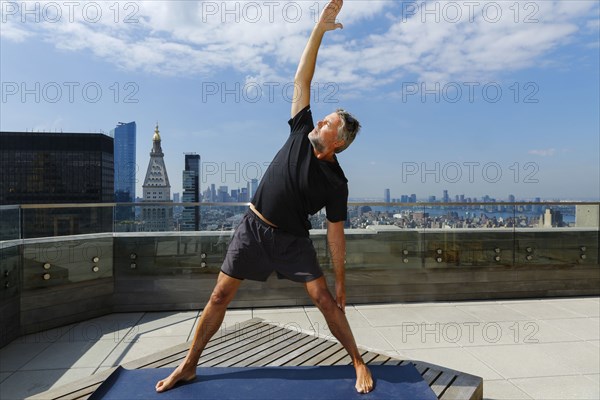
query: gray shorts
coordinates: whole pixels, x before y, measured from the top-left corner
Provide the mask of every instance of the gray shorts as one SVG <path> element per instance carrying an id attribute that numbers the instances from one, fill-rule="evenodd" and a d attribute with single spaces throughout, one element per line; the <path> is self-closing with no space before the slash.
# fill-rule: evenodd
<path id="1" fill-rule="evenodd" d="M 236 229 L 221 268 L 222 272 L 236 279 L 245 279 L 261 281 L 266 281 L 273 271 L 277 272 L 278 277 L 304 283 L 317 279 L 323 275 L 316 256 L 316 252 L 310 238 L 296 236 L 280 229 L 275 228 L 265 223 L 249 209 Z"/>

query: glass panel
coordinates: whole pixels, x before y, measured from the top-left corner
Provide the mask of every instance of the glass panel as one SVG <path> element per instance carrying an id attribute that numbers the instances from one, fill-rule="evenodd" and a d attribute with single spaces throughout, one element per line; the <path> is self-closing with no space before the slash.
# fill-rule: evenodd
<path id="1" fill-rule="evenodd" d="M 37 288 L 42 288 L 96 279 L 113 277 L 113 241 L 112 234 L 108 235 L 87 235 L 76 240 L 56 238 L 26 242 L 23 249 L 23 286 L 25 290 Z"/>
<path id="2" fill-rule="evenodd" d="M 0 206 L 0 241 L 7 240 L 20 239 L 20 213 L 21 211 L 19 206 Z"/>
<path id="3" fill-rule="evenodd" d="M 7 244 L 0 242 L 0 300 L 8 299 L 17 296 L 19 293 L 21 266 L 21 261 L 19 245 L 13 244 Z"/>
<path id="4" fill-rule="evenodd" d="M 102 206 L 88 206 L 82 205 L 81 207 L 57 206 L 51 206 L 44 208 L 25 207 L 22 211 L 23 217 L 23 226 L 22 230 L 24 238 L 67 236 L 96 233 L 113 232 L 113 210 L 110 205 Z"/>

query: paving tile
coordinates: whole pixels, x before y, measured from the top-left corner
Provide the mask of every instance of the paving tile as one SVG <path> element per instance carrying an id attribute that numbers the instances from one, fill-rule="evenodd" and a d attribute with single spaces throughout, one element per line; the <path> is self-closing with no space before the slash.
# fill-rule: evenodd
<path id="1" fill-rule="evenodd" d="M 583 340 L 600 340 L 600 318 L 585 318 L 556 319 L 544 321 L 548 324 L 564 331 Z"/>
<path id="2" fill-rule="evenodd" d="M 530 396 L 535 399 L 554 400 L 597 400 L 600 396 L 600 389 L 597 381 L 593 382 L 589 379 L 580 375 L 572 376 L 558 376 L 531 378 L 513 379 L 510 381 Z"/>
<path id="3" fill-rule="evenodd" d="M 587 317 L 600 317 L 600 304 L 596 301 L 585 299 L 578 300 L 574 299 L 569 299 L 554 303 L 556 306 L 574 313 Z"/>
<path id="4" fill-rule="evenodd" d="M 590 374 L 586 375 L 582 375 L 585 377 L 591 380 L 592 382 L 597 384 L 600 383 L 600 374 Z"/>
<path id="5" fill-rule="evenodd" d="M 593 345 L 585 342 L 568 342 L 564 343 L 499 345 L 464 347 L 464 349 L 472 354 L 506 378 L 517 378 L 551 376 L 564 375 L 566 370 L 570 373 L 596 373 L 598 366 L 598 353 Z"/>
<path id="6" fill-rule="evenodd" d="M 95 342 L 90 341 L 58 342 L 51 344 L 42 352 L 22 367 L 21 370 L 63 369 L 64 368 L 95 368 L 102 364 L 104 359 L 119 343 L 108 340 L 99 340 Z"/>
<path id="7" fill-rule="evenodd" d="M 488 322 L 513 321 L 520 321 L 531 320 L 531 317 L 523 314 L 503 304 L 493 304 L 491 305 L 461 305 L 457 306 L 458 309 L 473 316 L 477 320 Z"/>
<path id="8" fill-rule="evenodd" d="M 460 346 L 455 342 L 446 337 L 444 332 L 440 325 L 407 325 L 396 327 L 385 327 L 371 328 L 376 330 L 393 346 L 394 350 L 399 351 L 407 349 L 419 349 L 430 348 L 451 347 L 456 348 Z"/>
<path id="9" fill-rule="evenodd" d="M 66 334 L 62 336 L 59 340 L 61 342 L 87 341 L 94 342 L 98 340 L 107 340 L 115 342 L 121 341 L 139 321 L 145 313 L 114 313 L 111 314 L 81 322 Z"/>
<path id="10" fill-rule="evenodd" d="M 557 358 L 561 364 L 570 366 L 569 371 L 581 374 L 596 374 L 600 373 L 600 354 L 597 349 L 593 344 L 586 342 L 565 342 L 563 343 L 541 344 L 537 346 L 543 346 Z"/>
<path id="11" fill-rule="evenodd" d="M 511 344 L 529 344 L 563 342 L 579 341 L 580 339 L 543 321 L 512 321 L 510 322 L 483 322 L 470 324 L 442 325 L 442 337 L 447 341 L 455 341 L 461 346 L 477 346 Z"/>
<path id="12" fill-rule="evenodd" d="M 13 374 L 0 385 L 0 398 L 3 400 L 12 400 L 21 399 L 38 394 L 47 390 L 58 387 L 88 376 L 94 372 L 94 368 L 75 368 L 71 369 L 56 369 L 33 371 L 19 371 Z"/>
<path id="13" fill-rule="evenodd" d="M 67 337 L 72 330 L 77 324 L 72 324 L 64 326 L 38 332 L 31 334 L 22 336 L 16 339 L 15 339 L 14 343 L 53 343 L 58 341 L 67 334 Z"/>
<path id="14" fill-rule="evenodd" d="M 416 308 L 398 307 L 391 308 L 381 307 L 375 308 L 361 307 L 356 309 L 369 323 L 372 327 L 396 326 L 400 326 L 404 323 L 419 324 L 427 321 L 421 316 Z"/>
<path id="15" fill-rule="evenodd" d="M 437 348 L 435 349 L 422 349 L 402 350 L 398 352 L 401 359 L 407 359 L 423 361 L 482 377 L 485 381 L 490 380 L 497 380 L 502 379 L 502 376 L 470 353 L 461 348 Z"/>
<path id="16" fill-rule="evenodd" d="M 413 310 L 419 315 L 420 319 L 428 323 L 451 324 L 472 323 L 482 321 L 477 317 L 464 311 L 458 306 L 454 307 L 434 306 L 429 306 L 425 307 L 415 308 Z M 487 306 L 470 306 L 473 307 L 489 307 Z"/>
<path id="17" fill-rule="evenodd" d="M 250 309 L 246 309 L 242 310 L 238 309 L 228 310 L 225 315 L 223 322 L 220 329 L 222 330 L 233 329 L 238 325 L 243 322 L 253 318 L 253 311 Z M 196 320 L 195 320 L 193 328 L 191 330 L 187 340 L 192 340 L 200 318 L 201 312 Z"/>
<path id="18" fill-rule="evenodd" d="M 373 330 L 373 328 L 369 328 L 353 327 L 352 330 L 357 346 L 376 352 L 387 352 L 394 351 L 394 347 L 378 332 Z M 330 337 L 333 341 L 333 335 L 330 334 Z"/>
<path id="19" fill-rule="evenodd" d="M 187 336 L 171 336 L 167 337 L 143 337 L 134 342 L 123 342 L 114 348 L 111 352 L 107 352 L 105 357 L 100 365 L 102 368 L 114 366 L 136 360 L 140 358 L 186 342 L 187 340 Z"/>
<path id="20" fill-rule="evenodd" d="M 352 329 L 357 328 L 368 328 L 372 327 L 369 321 L 365 318 L 361 312 L 355 309 L 350 308 L 346 308 L 345 314 L 349 324 Z M 323 326 L 327 326 L 326 321 L 322 313 L 318 310 L 315 311 L 307 311 L 306 315 L 307 314 L 311 322 L 316 330 L 316 325 Z"/>
<path id="21" fill-rule="evenodd" d="M 142 321 L 131 329 L 127 334 L 126 340 L 128 339 L 133 340 L 145 336 L 151 337 L 156 336 L 189 336 L 196 321 L 195 315 L 184 319 L 174 318 L 166 318 Z"/>
<path id="22" fill-rule="evenodd" d="M 41 342 L 37 343 L 21 343 L 14 341 L 0 349 L 0 372 L 11 372 L 16 371 L 33 359 L 51 345 L 51 343 L 45 343 Z"/>
<path id="23" fill-rule="evenodd" d="M 506 380 L 488 380 L 484 382 L 484 395 L 483 400 L 529 400 L 533 398 L 529 396 L 510 382 Z"/>
<path id="24" fill-rule="evenodd" d="M 558 305 L 546 302 L 537 301 L 525 302 L 505 303 L 501 304 L 513 310 L 525 315 L 534 320 L 545 319 L 576 318 L 581 316 L 580 314 L 573 312 L 561 307 Z"/>
<path id="25" fill-rule="evenodd" d="M 273 323 L 279 326 L 299 331 L 304 330 L 309 331 L 313 331 L 311 322 L 304 310 L 297 310 L 285 312 L 269 312 L 269 310 L 263 309 L 255 310 L 253 312 L 254 317 L 262 318 L 266 322 Z"/>

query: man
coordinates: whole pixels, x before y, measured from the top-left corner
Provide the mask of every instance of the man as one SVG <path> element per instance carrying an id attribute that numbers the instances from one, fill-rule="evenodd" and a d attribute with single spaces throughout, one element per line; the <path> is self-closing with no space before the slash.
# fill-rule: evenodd
<path id="1" fill-rule="evenodd" d="M 350 114 L 342 110 L 329 114 L 314 127 L 309 104 L 311 83 L 314 73 L 318 50 L 325 32 L 343 27 L 335 19 L 341 8 L 343 0 L 332 0 L 326 7 L 312 32 L 299 64 L 295 79 L 294 99 L 291 109 L 291 134 L 282 149 L 278 152 L 262 180 L 246 214 L 237 228 L 229 248 L 212 295 L 203 311 L 191 346 L 185 360 L 165 379 L 156 383 L 156 391 L 164 392 L 180 381 L 189 381 L 195 378 L 198 360 L 206 344 L 221 326 L 228 305 L 234 297 L 243 279 L 265 281 L 274 270 L 281 277 L 303 283 L 310 297 L 323 314 L 331 331 L 351 356 L 357 377 L 355 386 L 358 393 L 369 393 L 373 387 L 373 379 L 358 350 L 345 315 L 345 284 L 344 277 L 345 249 L 344 222 L 346 218 L 348 190 L 346 178 L 334 155 L 349 146 L 361 126 Z M 326 207 L 328 223 L 327 237 L 336 276 L 335 300 L 331 294 L 317 260 L 315 251 L 309 236 L 310 223 L 307 217 Z"/>

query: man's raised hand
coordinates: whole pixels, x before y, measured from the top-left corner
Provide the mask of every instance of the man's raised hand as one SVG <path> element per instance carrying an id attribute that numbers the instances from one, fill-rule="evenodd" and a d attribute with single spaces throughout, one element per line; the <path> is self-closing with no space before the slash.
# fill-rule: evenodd
<path id="1" fill-rule="evenodd" d="M 337 16 L 341 10 L 343 4 L 343 0 L 331 0 L 326 6 L 320 16 L 318 23 L 323 29 L 324 31 L 328 31 L 338 29 L 338 28 L 343 29 L 343 24 L 336 22 Z"/>

